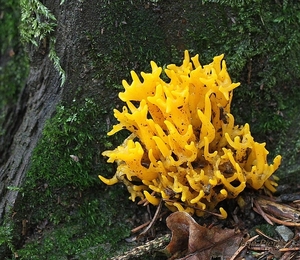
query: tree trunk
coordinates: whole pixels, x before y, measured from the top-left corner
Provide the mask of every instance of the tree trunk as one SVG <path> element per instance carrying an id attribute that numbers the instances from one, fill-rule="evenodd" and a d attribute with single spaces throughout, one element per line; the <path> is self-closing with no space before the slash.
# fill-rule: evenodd
<path id="1" fill-rule="evenodd" d="M 52 62 L 48 56 L 49 46 L 41 43 L 38 48 L 32 45 L 29 46 L 30 66 L 30 71 L 27 82 L 19 97 L 18 103 L 7 109 L 6 117 L 4 123 L 3 128 L 5 132 L 1 137 L 0 142 L 0 221 L 4 215 L 14 204 L 18 194 L 17 189 L 9 189 L 9 187 L 20 187 L 22 184 L 29 166 L 32 152 L 41 136 L 45 122 L 55 111 L 56 106 L 61 99 L 64 88 L 69 88 L 69 82 L 62 86 L 59 74 L 55 69 Z M 78 47 L 76 44 L 70 44 L 70 42 L 75 42 L 77 35 L 73 33 L 76 29 L 76 20 L 81 13 L 80 2 L 60 6 L 60 1 L 54 1 L 50 0 L 43 2 L 58 19 L 59 26 L 55 34 L 56 39 L 64 39 L 60 47 L 56 48 L 58 56 L 61 57 L 61 65 L 68 71 L 67 64 L 73 62 L 72 58 Z"/>

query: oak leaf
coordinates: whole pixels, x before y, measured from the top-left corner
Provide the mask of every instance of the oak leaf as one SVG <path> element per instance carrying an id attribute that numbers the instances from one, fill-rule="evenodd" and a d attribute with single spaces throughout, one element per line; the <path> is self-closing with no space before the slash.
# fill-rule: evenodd
<path id="1" fill-rule="evenodd" d="M 233 229 L 223 229 L 217 226 L 209 228 L 199 225 L 187 212 L 175 212 L 168 217 L 166 221 L 168 227 L 172 233 L 172 237 L 170 242 L 165 249 L 165 250 L 170 257 L 170 259 L 206 260 L 216 257 L 226 260 L 231 258 L 239 247 L 243 237 L 242 233 Z"/>

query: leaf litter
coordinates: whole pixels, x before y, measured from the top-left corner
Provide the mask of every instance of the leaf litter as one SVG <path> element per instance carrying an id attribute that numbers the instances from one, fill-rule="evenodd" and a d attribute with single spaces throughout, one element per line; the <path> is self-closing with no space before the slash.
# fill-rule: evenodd
<path id="1" fill-rule="evenodd" d="M 141 246 L 136 247 L 112 259 L 122 260 L 133 259 L 144 259 L 143 256 L 152 257 L 149 259 L 190 260 L 198 260 L 202 259 L 206 260 L 251 260 L 256 259 L 267 260 L 274 259 L 283 260 L 300 259 L 300 199 L 288 201 L 279 197 L 268 197 L 249 193 L 236 201 L 231 209 L 235 208 L 228 217 L 226 222 L 217 220 L 214 216 L 207 218 L 199 224 L 196 221 L 192 216 L 185 212 L 177 212 L 170 214 L 165 220 L 164 216 L 169 214 L 159 206 L 147 225 L 141 225 L 137 228 L 133 229 L 132 233 L 140 233 L 127 242 L 138 242 L 142 237 L 144 241 Z M 155 222 L 166 222 L 169 232 L 161 231 L 153 237 L 149 233 L 150 229 L 155 231 Z M 287 231 L 288 239 L 283 238 Z M 273 229 L 275 233 L 271 234 L 269 229 Z M 150 215 L 150 207 L 148 211 Z"/>

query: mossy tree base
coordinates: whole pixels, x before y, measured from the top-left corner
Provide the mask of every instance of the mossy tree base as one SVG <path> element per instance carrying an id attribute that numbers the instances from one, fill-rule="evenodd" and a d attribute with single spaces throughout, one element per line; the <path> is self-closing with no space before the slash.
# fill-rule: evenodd
<path id="1" fill-rule="evenodd" d="M 113 248 L 107 255 L 112 255 L 118 241 L 127 236 L 130 224 L 120 222 L 119 231 L 109 222 L 117 215 L 129 217 L 142 214 L 145 208 L 137 209 L 136 205 L 127 200 L 127 192 L 110 187 L 106 188 L 97 179 L 98 173 L 110 177 L 115 170 L 109 168 L 99 154 L 118 140 L 106 138 L 106 133 L 113 124 L 112 107 L 121 108 L 116 99 L 123 78 L 128 79 L 130 70 L 148 72 L 150 59 L 161 65 L 180 62 L 184 49 L 189 49 L 192 55 L 199 53 L 203 64 L 210 61 L 213 56 L 225 53 L 229 71 L 234 76 L 234 80 L 242 83 L 240 89 L 235 92 L 234 108 L 240 125 L 249 122 L 253 133 L 258 135 L 263 142 L 267 136 L 268 144 L 278 148 L 276 155 L 287 145 L 283 139 L 279 146 L 277 140 L 287 132 L 293 117 L 288 115 L 290 101 L 299 87 L 299 51 L 300 40 L 298 17 L 299 4 L 279 1 L 256 1 L 242 4 L 210 3 L 206 1 L 106 1 L 66 1 L 61 6 L 59 1 L 43 0 L 43 4 L 49 8 L 57 20 L 57 28 L 53 35 L 56 39 L 56 51 L 67 77 L 65 84 L 61 86 L 60 76 L 48 57 L 49 41 L 47 37 L 40 42 L 38 47 L 28 46 L 31 69 L 27 83 L 20 95 L 17 104 L 9 106 L 3 125 L 4 134 L 0 138 L 0 218 L 7 212 L 8 223 L 14 223 L 13 236 L 7 239 L 15 245 L 21 260 L 30 255 L 32 259 L 43 259 L 43 253 L 50 259 L 79 257 L 96 243 L 102 244 L 106 237 L 109 242 L 103 246 Z M 85 117 L 87 99 L 95 103 L 94 112 Z M 84 238 L 83 228 L 79 231 L 81 221 L 88 221 L 90 233 Z M 298 142 L 291 142 L 288 155 L 297 153 Z M 44 131 L 45 140 L 41 140 L 46 121 L 50 118 L 48 136 Z M 39 142 L 35 158 L 31 161 L 34 148 Z M 79 156 L 79 165 L 69 156 Z M 100 208 L 106 203 L 112 207 Z M 38 236 L 43 225 L 42 238 Z M 18 203 L 12 208 L 18 195 Z M 107 233 L 100 231 L 106 227 Z M 30 168 L 32 173 L 26 176 Z M 64 106 L 65 112 L 59 111 Z M 26 222 L 26 229 L 21 233 Z M 18 241 L 27 242 L 19 245 Z"/>

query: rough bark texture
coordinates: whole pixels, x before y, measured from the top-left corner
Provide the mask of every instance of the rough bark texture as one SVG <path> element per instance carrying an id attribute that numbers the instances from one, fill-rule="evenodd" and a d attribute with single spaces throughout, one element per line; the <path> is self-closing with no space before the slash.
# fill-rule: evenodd
<path id="1" fill-rule="evenodd" d="M 55 107 L 62 97 L 63 89 L 68 87 L 68 81 L 62 88 L 59 75 L 48 57 L 48 46 L 42 45 L 38 48 L 31 46 L 29 52 L 31 63 L 30 73 L 26 84 L 16 105 L 9 108 L 6 115 L 3 128 L 6 131 L 0 140 L 0 219 L 13 206 L 18 194 L 15 190 L 8 189 L 9 186 L 16 187 L 20 187 L 24 179 L 29 166 L 32 152 L 41 136 L 45 122 L 55 111 Z M 69 37 L 77 37 L 74 33 L 76 24 L 74 21 L 80 12 L 79 3 L 77 4 L 60 6 L 59 1 L 44 1 L 44 5 L 48 7 L 56 16 L 59 12 L 59 19 L 58 24 L 62 25 L 57 29 L 56 37 L 62 37 L 65 43 L 73 42 Z M 62 61 L 62 66 L 68 71 L 66 67 L 76 49 L 76 44 L 69 44 L 61 48 L 57 48 L 57 52 Z"/>
<path id="2" fill-rule="evenodd" d="M 41 135 L 41 131 L 46 119 L 50 117 L 54 110 L 57 102 L 59 101 L 61 92 L 60 85 L 60 81 L 56 71 L 50 66 L 50 62 L 47 56 L 42 56 L 36 53 L 40 57 L 34 59 L 34 63 L 31 69 L 28 81 L 24 89 L 16 106 L 10 110 L 5 121 L 7 132 L 1 141 L 6 145 L 0 147 L 5 149 L 1 153 L 1 165 L 0 178 L 1 178 L 0 195 L 1 199 L 0 204 L 0 216 L 13 205 L 18 192 L 7 189 L 8 186 L 12 186 L 19 187 L 23 180 L 30 161 L 32 151 Z"/>

